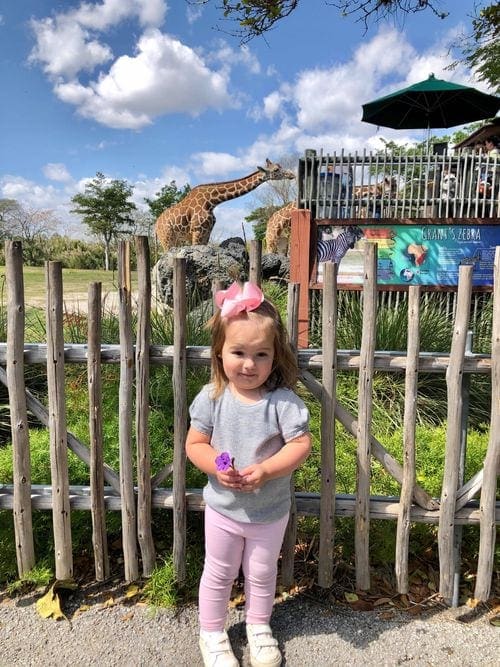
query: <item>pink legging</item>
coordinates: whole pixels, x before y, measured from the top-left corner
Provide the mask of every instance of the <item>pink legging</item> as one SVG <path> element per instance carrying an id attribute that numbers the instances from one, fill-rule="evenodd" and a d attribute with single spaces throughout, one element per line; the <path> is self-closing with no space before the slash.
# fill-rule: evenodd
<path id="1" fill-rule="evenodd" d="M 209 631 L 224 630 L 228 604 L 233 583 L 238 575 L 241 564 L 245 579 L 245 615 L 247 624 L 264 624 L 269 623 L 274 600 L 276 586 L 277 562 L 288 519 L 288 514 L 276 522 L 264 524 L 238 522 L 224 516 L 207 506 L 205 510 L 205 562 L 199 590 L 199 616 L 201 629 Z"/>

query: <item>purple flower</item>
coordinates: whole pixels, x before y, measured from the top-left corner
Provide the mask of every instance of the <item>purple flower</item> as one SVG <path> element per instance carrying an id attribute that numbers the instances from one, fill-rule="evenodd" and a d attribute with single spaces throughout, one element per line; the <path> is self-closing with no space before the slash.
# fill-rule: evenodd
<path id="1" fill-rule="evenodd" d="M 216 466 L 218 471 L 225 471 L 233 467 L 234 462 L 234 458 L 232 458 L 228 452 L 223 452 L 217 456 L 215 460 Z"/>

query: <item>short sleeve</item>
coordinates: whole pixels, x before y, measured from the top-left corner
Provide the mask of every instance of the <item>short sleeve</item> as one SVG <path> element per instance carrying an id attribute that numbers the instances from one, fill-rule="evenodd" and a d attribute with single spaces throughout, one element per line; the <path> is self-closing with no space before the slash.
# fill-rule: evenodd
<path id="1" fill-rule="evenodd" d="M 189 409 L 190 418 L 192 427 L 201 433 L 211 436 L 213 431 L 213 402 L 210 398 L 208 388 L 206 385 L 198 394 L 193 401 Z"/>
<path id="2" fill-rule="evenodd" d="M 309 412 L 303 401 L 291 390 L 283 390 L 278 402 L 278 415 L 281 432 L 285 443 L 309 432 Z"/>

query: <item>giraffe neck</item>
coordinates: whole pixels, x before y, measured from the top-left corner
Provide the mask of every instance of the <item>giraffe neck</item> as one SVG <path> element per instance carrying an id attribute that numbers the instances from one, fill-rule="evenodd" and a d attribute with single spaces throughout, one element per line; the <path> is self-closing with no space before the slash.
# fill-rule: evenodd
<path id="1" fill-rule="evenodd" d="M 231 181 L 209 184 L 211 185 L 201 186 L 206 192 L 208 198 L 213 206 L 238 197 L 251 191 L 267 179 L 264 172 L 257 171 L 245 177 Z"/>

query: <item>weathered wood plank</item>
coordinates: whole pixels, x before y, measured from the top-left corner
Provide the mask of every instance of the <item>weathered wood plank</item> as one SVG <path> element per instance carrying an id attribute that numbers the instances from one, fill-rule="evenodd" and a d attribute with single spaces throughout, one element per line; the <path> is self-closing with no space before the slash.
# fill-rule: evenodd
<path id="1" fill-rule="evenodd" d="M 70 507 L 69 500 L 69 487 L 65 393 L 64 358 L 62 266 L 60 262 L 46 262 L 46 286 L 47 304 L 46 315 L 48 403 L 50 446 L 51 478 L 55 491 L 52 508 L 55 555 L 55 573 L 57 579 L 73 579 L 73 569 Z"/>
<path id="2" fill-rule="evenodd" d="M 495 287 L 493 305 L 492 344 L 492 386 L 490 435 L 488 447 L 484 463 L 484 475 L 480 503 L 480 542 L 475 592 L 474 597 L 485 602 L 490 594 L 495 552 L 495 539 L 496 535 L 495 518 L 495 501 L 497 486 L 497 477 L 500 471 L 500 247 L 496 247 L 494 264 L 494 283 Z"/>
<path id="3" fill-rule="evenodd" d="M 318 572 L 318 584 L 325 588 L 330 587 L 333 582 L 333 557 L 335 526 L 336 463 L 335 448 L 335 426 L 336 380 L 337 369 L 336 360 L 337 338 L 337 275 L 338 265 L 326 261 L 324 268 L 323 304 L 322 321 L 322 337 L 323 359 L 321 406 L 321 494 L 320 517 L 320 534 Z"/>
<path id="4" fill-rule="evenodd" d="M 90 471 L 91 509 L 93 532 L 93 546 L 96 581 L 104 581 L 109 577 L 110 569 L 107 540 L 104 494 L 103 439 L 102 396 L 102 376 L 100 356 L 100 350 L 102 331 L 102 283 L 94 282 L 89 285 L 88 292 L 88 362 L 87 366 L 88 382 L 89 408 Z"/>
<path id="5" fill-rule="evenodd" d="M 151 341 L 151 278 L 150 255 L 147 236 L 136 237 L 136 245 L 138 288 L 137 337 L 135 351 L 136 379 L 136 413 L 137 481 L 139 490 L 137 501 L 137 521 L 138 539 L 141 553 L 142 569 L 143 576 L 148 577 L 152 574 L 155 564 L 155 549 L 152 532 L 151 495 L 151 461 L 149 431 L 149 389 L 150 369 L 149 348 Z"/>
<path id="6" fill-rule="evenodd" d="M 420 321 L 419 317 L 420 291 L 419 286 L 410 286 L 408 297 L 408 362 L 405 380 L 405 392 L 403 438 L 403 476 L 400 501 L 400 511 L 397 522 L 396 538 L 395 569 L 398 591 L 403 594 L 409 591 L 408 576 L 409 537 L 410 531 L 410 513 L 416 478 L 416 445 L 415 441 L 416 425 L 416 413 L 418 378 L 418 355 L 420 343 Z"/>
<path id="7" fill-rule="evenodd" d="M 472 286 L 472 266 L 460 266 L 456 312 L 450 357 L 450 364 L 446 372 L 447 392 L 447 429 L 439 527 L 438 534 L 438 544 L 440 567 L 440 593 L 448 604 L 453 598 L 455 565 L 454 542 L 455 523 L 454 518 L 459 476 L 463 396 L 462 387 L 463 366 L 469 320 Z"/>
<path id="8" fill-rule="evenodd" d="M 133 403 L 132 396 L 134 372 L 134 353 L 132 339 L 131 280 L 130 271 L 130 245 L 128 241 L 120 240 L 118 247 L 119 334 L 120 338 L 120 370 L 119 393 L 119 439 L 120 483 L 122 502 L 122 535 L 124 559 L 124 572 L 126 581 L 134 581 L 138 579 L 137 535 L 136 500 L 134 493 L 132 439 L 132 425 Z"/>
<path id="9" fill-rule="evenodd" d="M 376 335 L 377 289 L 377 244 L 365 244 L 363 294 L 363 325 L 360 356 L 360 364 L 358 384 L 358 418 L 356 463 L 357 467 L 356 490 L 356 508 L 355 519 L 356 585 L 358 589 L 366 590 L 370 588 L 369 540 L 370 517 L 369 512 L 369 502 L 371 471 L 371 431 L 373 396 L 372 396 L 375 342 Z"/>
<path id="10" fill-rule="evenodd" d="M 24 284 L 23 269 L 22 246 L 20 241 L 6 241 L 5 247 L 7 300 L 7 363 L 6 370 L 9 401 L 13 453 L 14 507 L 13 514 L 17 565 L 19 577 L 31 570 L 35 564 L 35 557 L 30 493 L 31 479 L 31 468 L 28 421 L 25 388 L 23 351 L 25 324 Z"/>
<path id="11" fill-rule="evenodd" d="M 405 352 L 399 351 L 376 351 L 374 355 L 374 370 L 392 372 L 405 372 L 407 360 Z M 442 353 L 419 352 L 419 372 L 434 373 L 444 373 L 449 365 L 449 355 Z M 464 359 L 463 373 L 491 373 L 491 356 L 483 354 L 472 353 Z M 299 368 L 314 371 L 321 371 L 323 362 L 321 350 L 311 348 L 298 350 Z M 150 363 L 154 365 L 173 365 L 174 346 L 150 345 Z M 186 346 L 186 361 L 193 366 L 208 366 L 210 362 L 210 348 L 205 346 Z M 27 343 L 24 347 L 24 363 L 29 364 L 46 364 L 46 344 Z M 353 350 L 337 350 L 338 370 L 360 370 L 360 352 Z M 87 344 L 65 344 L 64 359 L 66 363 L 87 363 Z M 120 352 L 119 345 L 103 344 L 101 352 L 102 363 L 120 364 Z M 6 343 L 0 343 L 0 365 L 6 365 Z"/>
<path id="12" fill-rule="evenodd" d="M 282 548 L 281 577 L 281 582 L 284 587 L 291 587 L 294 582 L 295 551 L 297 531 L 297 511 L 295 497 L 295 488 L 294 475 L 292 475 L 290 482 L 291 503 L 289 520 L 285 532 Z M 298 332 L 298 313 L 300 294 L 300 286 L 296 283 L 289 283 L 288 288 L 287 313 L 287 328 L 291 345 L 295 351 L 297 350 Z"/>
<path id="13" fill-rule="evenodd" d="M 399 498 L 371 496 L 369 504 L 370 510 L 370 518 L 395 521 L 399 514 Z M 320 509 L 320 494 L 296 492 L 297 512 L 299 516 L 319 517 Z M 51 486 L 32 485 L 31 497 L 33 510 L 50 510 L 52 506 L 52 490 Z M 478 501 L 472 501 L 456 512 L 455 521 L 456 525 L 480 525 L 480 509 Z M 71 509 L 90 510 L 90 487 L 69 486 Z M 356 500 L 354 495 L 336 494 L 336 517 L 354 517 Z M 417 505 L 412 505 L 410 517 L 412 522 L 434 524 L 439 524 L 439 512 L 427 510 Z M 152 493 L 152 504 L 154 508 L 174 509 L 173 493 L 172 489 L 155 489 Z M 186 489 L 185 502 L 188 511 L 203 511 L 204 505 L 201 489 Z M 121 511 L 121 498 L 115 494 L 111 487 L 104 487 L 105 510 Z M 0 485 L 0 509 L 13 510 L 13 485 Z M 495 503 L 495 523 L 500 526 L 500 501 Z"/>
<path id="14" fill-rule="evenodd" d="M 184 582 L 186 575 L 186 527 L 187 523 L 185 494 L 186 486 L 185 474 L 186 470 L 186 461 L 185 444 L 187 433 L 188 412 L 187 405 L 186 376 L 186 318 L 187 314 L 186 293 L 186 259 L 181 257 L 175 257 L 173 275 L 174 323 L 174 354 L 172 376 L 174 407 L 174 451 L 173 492 L 174 504 L 173 523 L 174 527 L 173 560 L 177 581 Z"/>

